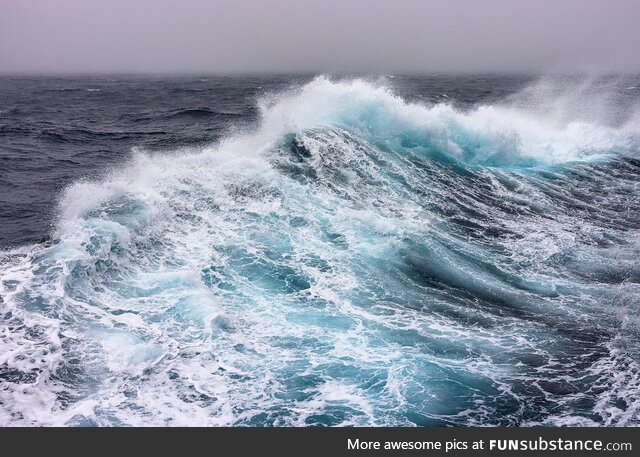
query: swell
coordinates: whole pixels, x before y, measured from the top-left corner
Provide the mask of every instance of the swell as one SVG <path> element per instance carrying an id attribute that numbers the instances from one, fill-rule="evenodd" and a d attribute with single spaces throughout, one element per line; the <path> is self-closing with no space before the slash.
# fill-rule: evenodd
<path id="1" fill-rule="evenodd" d="M 516 425 L 527 424 L 625 425 L 638 424 L 639 399 L 637 311 L 640 296 L 636 258 L 640 249 L 637 142 L 632 120 L 616 126 L 580 121 L 553 123 L 515 106 L 487 106 L 463 112 L 446 105 L 429 106 L 404 102 L 385 88 L 359 80 L 338 82 L 319 77 L 304 87 L 263 99 L 261 122 L 256 130 L 234 136 L 200 152 L 167 156 L 138 154 L 129 164 L 97 181 L 78 181 L 63 194 L 52 242 L 5 252 L 0 256 L 1 356 L 0 424 L 113 425 Z"/>

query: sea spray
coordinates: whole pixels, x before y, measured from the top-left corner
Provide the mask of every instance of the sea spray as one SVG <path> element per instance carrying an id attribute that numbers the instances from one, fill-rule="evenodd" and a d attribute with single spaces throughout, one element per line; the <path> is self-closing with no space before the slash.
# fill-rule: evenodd
<path id="1" fill-rule="evenodd" d="M 78 181 L 63 191 L 52 241 L 1 253 L 0 260 L 0 424 L 9 425 L 520 425 L 524 424 L 627 425 L 639 423 L 638 335 L 630 324 L 640 299 L 636 271 L 640 205 L 637 131 L 627 123 L 616 125 L 581 119 L 548 119 L 511 101 L 461 110 L 453 105 L 407 102 L 382 85 L 357 79 L 336 81 L 321 76 L 305 85 L 262 99 L 260 125 L 194 152 L 166 155 L 143 153 L 100 179 Z"/>

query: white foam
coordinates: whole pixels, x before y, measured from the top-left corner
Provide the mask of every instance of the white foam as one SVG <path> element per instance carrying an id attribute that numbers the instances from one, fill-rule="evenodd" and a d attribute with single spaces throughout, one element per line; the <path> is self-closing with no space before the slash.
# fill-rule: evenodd
<path id="1" fill-rule="evenodd" d="M 261 423 L 299 425 L 346 410 L 341 425 L 410 425 L 405 413 L 412 407 L 427 414 L 433 392 L 460 382 L 443 377 L 440 371 L 479 380 L 518 405 L 519 400 L 509 386 L 524 364 L 496 365 L 503 354 L 532 354 L 549 358 L 544 325 L 508 316 L 499 318 L 470 301 L 450 305 L 423 286 L 407 287 L 397 256 L 406 236 L 425 242 L 440 234 L 444 222 L 424 209 L 421 199 L 430 198 L 428 185 L 401 168 L 406 163 L 386 157 L 370 145 L 376 138 L 397 139 L 408 134 L 442 148 L 449 155 L 482 164 L 499 152 L 507 164 L 511 153 L 550 163 L 591 158 L 628 151 L 633 131 L 581 121 L 557 122 L 512 106 L 486 106 L 463 113 L 448 105 L 427 106 L 407 103 L 385 88 L 362 80 L 340 81 L 318 78 L 303 87 L 262 101 L 262 122 L 254 132 L 240 134 L 205 149 L 164 156 L 139 153 L 130 162 L 95 181 L 81 181 L 69 187 L 61 198 L 55 244 L 4 254 L 0 276 L 1 314 L 14 313 L 12 329 L 2 321 L 0 365 L 38 376 L 3 383 L 0 393 L 0 424 L 61 425 L 88 422 L 104 425 L 228 425 L 249 423 L 266 414 Z M 527 260 L 539 266 L 577 244 L 571 219 L 554 221 L 527 219 L 528 231 L 519 239 L 501 241 L 515 263 Z M 284 134 L 295 133 L 311 154 L 308 164 L 321 179 L 306 186 L 274 167 Z M 613 411 L 612 401 L 604 400 L 597 406 L 607 423 L 633 423 L 635 411 Z M 457 423 L 487 420 L 491 404 L 443 418 Z M 410 186 L 425 191 L 417 197 L 387 175 L 389 170 L 402 175 Z M 59 371 L 75 357 L 80 357 L 78 380 Z M 493 287 L 491 274 L 474 275 L 465 272 L 484 288 Z M 464 318 L 482 317 L 488 324 L 486 328 L 452 318 L 457 313 Z M 465 147 L 477 141 L 486 144 L 467 158 Z M 381 379 L 378 387 L 367 386 L 371 372 Z M 471 246 L 466 254 L 482 253 L 483 246 Z M 522 220 L 513 220 L 512 230 L 522 230 Z M 619 392 L 637 385 L 623 380 Z M 455 262 L 444 255 L 432 262 Z M 616 375 L 624 371 L 619 364 L 611 368 Z M 449 306 L 450 316 L 434 305 Z"/>

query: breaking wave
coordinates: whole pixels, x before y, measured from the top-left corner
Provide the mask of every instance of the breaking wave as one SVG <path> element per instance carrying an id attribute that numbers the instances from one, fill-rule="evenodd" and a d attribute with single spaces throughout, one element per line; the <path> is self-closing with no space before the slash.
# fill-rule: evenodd
<path id="1" fill-rule="evenodd" d="M 633 113 L 615 121 L 555 115 L 523 98 L 464 111 L 447 104 L 428 105 L 404 101 L 382 85 L 360 80 L 338 81 L 320 77 L 299 88 L 262 99 L 260 125 L 203 150 L 164 155 L 139 152 L 131 162 L 95 181 L 77 181 L 62 194 L 53 241 L 0 253 L 0 425 L 637 425 L 640 421 L 640 381 L 638 315 L 640 300 L 640 172 L 638 127 Z"/>

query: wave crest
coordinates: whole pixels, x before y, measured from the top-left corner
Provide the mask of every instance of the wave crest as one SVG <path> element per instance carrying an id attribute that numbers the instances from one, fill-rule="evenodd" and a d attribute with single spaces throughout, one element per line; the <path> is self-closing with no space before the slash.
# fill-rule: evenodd
<path id="1" fill-rule="evenodd" d="M 72 184 L 61 198 L 55 241 L 0 255 L 0 424 L 109 425 L 505 425 L 558 423 L 638 424 L 639 373 L 634 325 L 639 294 L 637 275 L 640 161 L 618 157 L 600 162 L 591 159 L 633 152 L 633 129 L 582 122 L 556 124 L 512 106 L 487 106 L 463 112 L 449 105 L 408 104 L 384 87 L 360 80 L 335 82 L 319 77 L 303 87 L 262 101 L 262 122 L 255 131 L 233 136 L 203 151 L 169 155 L 136 154 L 135 159 L 98 181 Z M 561 166 L 519 167 L 563 162 Z"/>
<path id="2" fill-rule="evenodd" d="M 263 100 L 261 104 L 263 134 L 281 136 L 288 133 L 326 126 L 339 126 L 369 141 L 432 156 L 445 156 L 473 165 L 508 166 L 523 166 L 541 164 L 555 164 L 573 161 L 598 159 L 612 156 L 636 154 L 638 149 L 638 132 L 630 125 L 614 127 L 578 120 L 559 120 L 557 116 L 546 116 L 538 110 L 519 106 L 514 102 L 508 105 L 482 106 L 463 112 L 448 104 L 426 105 L 406 102 L 386 87 L 359 79 L 335 82 L 326 77 L 318 77 L 300 89 Z"/>

